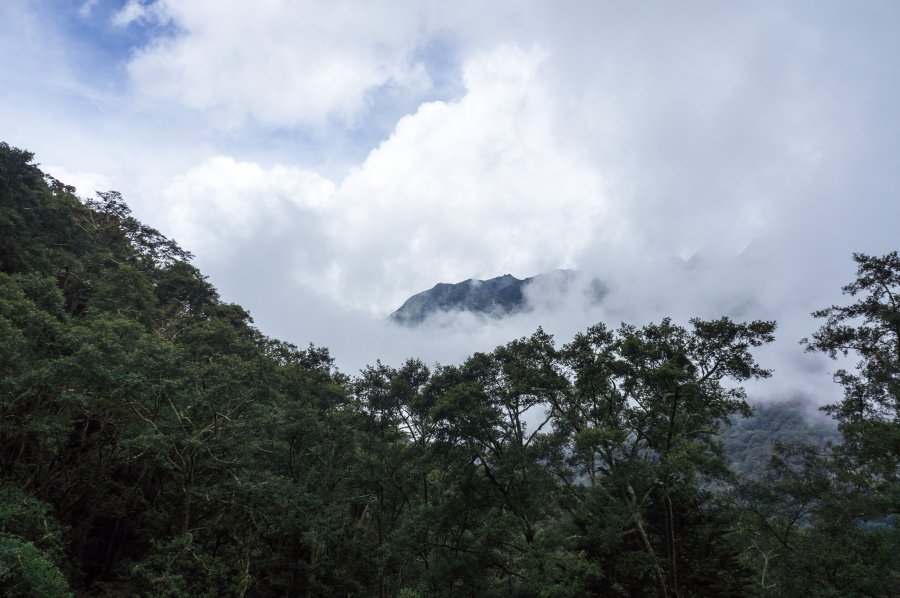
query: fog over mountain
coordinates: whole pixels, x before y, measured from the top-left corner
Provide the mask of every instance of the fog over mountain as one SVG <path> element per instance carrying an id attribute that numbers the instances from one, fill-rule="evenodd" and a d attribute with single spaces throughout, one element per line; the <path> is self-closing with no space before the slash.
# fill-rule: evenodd
<path id="1" fill-rule="evenodd" d="M 439 283 L 429 290 L 420 292 L 406 300 L 400 307 L 390 315 L 390 319 L 399 324 L 413 327 L 421 324 L 428 318 L 443 312 L 466 312 L 496 319 L 535 308 L 528 300 L 529 296 L 534 296 L 536 292 L 552 290 L 564 295 L 578 274 L 570 270 L 557 270 L 523 279 L 519 279 L 509 274 L 485 280 L 468 279 L 458 283 Z M 598 279 L 591 284 L 595 300 L 599 301 L 606 290 Z"/>
<path id="2" fill-rule="evenodd" d="M 422 340 L 425 360 L 442 350 L 471 352 L 484 342 L 534 325 L 552 326 L 557 339 L 542 329 L 451 365 L 432 368 L 413 358 L 396 368 L 379 360 L 352 377 L 339 371 L 326 347 L 300 348 L 260 332 L 243 306 L 225 301 L 177 242 L 137 219 L 116 191 L 86 202 L 35 164 L 33 153 L 0 142 L 0 497 L 0 596 L 378 596 L 450 598 L 464 592 L 486 596 L 891 596 L 900 595 L 897 553 L 900 482 L 900 253 L 852 256 L 858 270 L 841 304 L 816 312 L 825 322 L 802 346 L 827 356 L 846 352 L 859 361 L 835 376 L 845 395 L 821 414 L 807 397 L 811 387 L 784 350 L 756 351 L 774 342 L 777 323 L 747 318 L 800 306 L 759 291 L 758 253 L 735 260 L 702 253 L 668 264 L 669 279 L 597 260 L 611 283 L 563 269 L 521 280 L 511 275 L 436 286 L 405 303 L 406 326 L 382 319 L 397 335 L 359 326 L 352 332 L 367 353 Z M 712 315 L 712 319 L 591 327 L 568 343 L 567 325 L 653 318 L 653 310 Z M 728 273 L 746 276 L 749 283 L 712 293 Z M 780 380 L 745 390 L 744 383 L 770 378 L 769 364 L 782 368 Z M 343 366 L 347 344 L 337 344 Z"/>
<path id="3" fill-rule="evenodd" d="M 263 332 L 304 346 L 310 342 L 331 348 L 341 368 L 351 373 L 378 359 L 397 364 L 408 356 L 449 363 L 543 327 L 563 342 L 596 321 L 646 323 L 669 315 L 684 323 L 692 316 L 776 319 L 778 340 L 759 357 L 776 374 L 762 385 L 765 395 L 807 394 L 820 403 L 835 397 L 828 360 L 804 354 L 797 342 L 817 328 L 809 312 L 839 301 L 840 286 L 853 279 L 852 252 L 881 255 L 896 248 L 900 181 L 900 90 L 898 4 L 763 0 L 752 4 L 572 2 L 563 7 L 535 2 L 400 2 L 383 5 L 107 0 L 60 4 L 49 0 L 11 0 L 0 4 L 0 51 L 16 59 L 0 62 L 6 93 L 0 95 L 0 127 L 7 142 L 35 151 L 45 169 L 90 197 L 95 190 L 119 189 L 137 216 L 189 248 L 224 298 L 246 306 Z M 437 312 L 416 328 L 399 327 L 385 318 L 408 298 L 437 284 L 510 275 L 520 280 L 559 268 L 581 274 L 566 293 L 551 285 L 522 289 L 530 307 L 497 320 L 462 312 Z M 609 290 L 600 303 L 589 299 L 594 278 Z"/>

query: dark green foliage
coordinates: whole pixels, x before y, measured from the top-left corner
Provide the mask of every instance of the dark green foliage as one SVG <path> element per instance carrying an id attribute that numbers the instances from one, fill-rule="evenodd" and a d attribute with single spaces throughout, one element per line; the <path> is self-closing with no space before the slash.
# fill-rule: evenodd
<path id="1" fill-rule="evenodd" d="M 843 401 L 823 408 L 837 420 L 843 441 L 829 448 L 813 445 L 779 446 L 763 478 L 745 486 L 747 554 L 759 571 L 758 591 L 762 595 L 791 596 L 800 594 L 814 596 L 893 596 L 900 593 L 900 443 L 900 257 L 894 252 L 882 257 L 854 254 L 858 267 L 857 280 L 844 287 L 844 293 L 857 300 L 849 306 L 835 306 L 813 313 L 826 322 L 805 344 L 810 351 L 860 359 L 854 370 L 838 369 L 833 377 L 845 390 Z"/>
<path id="2" fill-rule="evenodd" d="M 737 595 L 746 578 L 730 537 L 736 514 L 725 502 L 715 509 L 708 508 L 720 500 L 708 488 L 729 478 L 723 455 L 714 438 L 732 415 L 749 411 L 741 387 L 727 387 L 721 382 L 768 376 L 768 372 L 755 364 L 748 349 L 771 340 L 774 323 L 737 324 L 724 319 L 716 321 L 693 321 L 691 332 L 667 321 L 639 329 L 624 325 L 616 333 L 599 324 L 578 337 L 562 351 L 567 365 L 575 375 L 573 387 L 549 399 L 558 416 L 554 423 L 557 438 L 564 442 L 553 461 L 556 473 L 569 491 L 574 521 L 585 537 L 584 549 L 606 573 L 606 583 L 620 594 L 672 594 Z"/>
<path id="3" fill-rule="evenodd" d="M 722 438 L 730 466 L 738 473 L 746 478 L 757 479 L 765 475 L 769 458 L 777 445 L 811 445 L 824 449 L 827 445 L 839 442 L 840 436 L 833 421 L 823 416 L 815 416 L 811 406 L 802 401 L 789 401 L 785 402 L 759 403 L 753 406 L 753 414 L 748 418 L 735 418 L 722 434 Z"/>
<path id="4" fill-rule="evenodd" d="M 29 542 L 8 534 L 0 533 L 0 591 L 4 596 L 25 598 L 35 596 L 44 596 L 52 598 L 71 596 L 68 585 L 64 577 L 48 555 Z"/>
<path id="5" fill-rule="evenodd" d="M 753 419 L 740 383 L 769 375 L 753 358 L 753 350 L 772 339 L 774 322 L 693 321 L 685 328 L 667 320 L 639 328 L 594 326 L 561 348 L 542 330 L 452 366 L 428 367 L 414 359 L 397 368 L 378 363 L 351 379 L 337 371 L 326 349 L 297 347 L 263 336 L 241 306 L 225 304 L 177 244 L 135 219 L 117 192 L 81 204 L 71 188 L 43 175 L 26 152 L 0 144 L 0 594 L 14 596 L 574 596 L 889 595 L 897 590 L 895 410 L 898 355 L 891 353 L 896 314 L 889 309 L 897 258 L 860 258 L 862 278 L 848 292 L 867 294 L 856 311 L 825 310 L 828 323 L 809 345 L 815 349 L 841 351 L 850 339 L 863 361 L 855 373 L 838 373 L 849 398 L 832 409 L 848 441 L 827 452 L 819 433 L 789 407 L 759 407 Z M 723 438 L 745 482 L 739 489 L 723 448 Z M 818 447 L 789 448 L 778 442 L 812 439 Z M 848 318 L 862 318 L 863 327 L 849 327 Z"/>
<path id="6" fill-rule="evenodd" d="M 845 396 L 841 403 L 827 406 L 826 410 L 836 418 L 845 441 L 836 452 L 847 467 L 856 470 L 876 492 L 891 494 L 893 498 L 893 513 L 897 515 L 898 485 L 900 481 L 900 258 L 896 251 L 880 257 L 855 254 L 854 259 L 858 265 L 857 280 L 843 287 L 844 294 L 858 299 L 848 306 L 834 306 L 815 312 L 814 316 L 826 321 L 806 344 L 809 351 L 821 351 L 834 358 L 840 355 L 859 359 L 854 372 L 840 368 L 834 373 L 835 381 L 844 386 Z"/>

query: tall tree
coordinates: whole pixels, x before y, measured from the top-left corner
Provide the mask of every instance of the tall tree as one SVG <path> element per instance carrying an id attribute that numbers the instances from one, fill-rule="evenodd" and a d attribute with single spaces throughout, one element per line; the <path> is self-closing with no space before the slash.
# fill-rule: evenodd
<path id="1" fill-rule="evenodd" d="M 835 380 L 845 388 L 843 401 L 824 408 L 838 421 L 844 442 L 835 450 L 836 456 L 881 505 L 885 512 L 897 513 L 900 505 L 900 401 L 900 257 L 896 251 L 881 257 L 855 253 L 853 258 L 858 267 L 856 280 L 843 287 L 843 293 L 857 300 L 846 306 L 833 306 L 812 313 L 815 317 L 824 319 L 824 325 L 809 339 L 803 339 L 808 351 L 823 352 L 833 358 L 840 356 L 858 359 L 854 370 L 840 368 L 834 373 Z"/>
<path id="2" fill-rule="evenodd" d="M 777 445 L 764 477 L 744 484 L 746 558 L 755 565 L 758 575 L 755 587 L 760 596 L 808 595 L 813 596 L 891 596 L 900 593 L 900 537 L 898 533 L 900 430 L 900 259 L 895 251 L 881 257 L 856 254 L 857 278 L 842 289 L 853 300 L 849 305 L 827 307 L 812 314 L 825 322 L 810 338 L 801 341 L 809 352 L 822 352 L 838 361 L 856 360 L 855 364 L 837 369 L 833 379 L 844 387 L 843 400 L 822 408 L 837 421 L 842 441 L 829 448 L 815 445 Z"/>
<path id="3" fill-rule="evenodd" d="M 595 557 L 623 592 L 642 592 L 651 587 L 661 596 L 695 593 L 734 593 L 740 591 L 741 571 L 727 541 L 718 541 L 715 536 L 727 533 L 731 524 L 727 510 L 707 507 L 718 501 L 710 486 L 728 475 L 716 436 L 732 415 L 749 413 L 743 388 L 725 383 L 769 376 L 769 372 L 757 365 L 750 351 L 772 340 L 775 323 L 762 321 L 740 324 L 725 318 L 714 321 L 693 320 L 691 331 L 667 321 L 639 328 L 624 326 L 614 333 L 601 324 L 582 334 L 564 349 L 565 360 L 575 378 L 572 392 L 555 394 L 556 429 L 572 446 L 560 453 L 558 475 L 574 500 L 574 514 L 585 540 L 584 549 Z"/>

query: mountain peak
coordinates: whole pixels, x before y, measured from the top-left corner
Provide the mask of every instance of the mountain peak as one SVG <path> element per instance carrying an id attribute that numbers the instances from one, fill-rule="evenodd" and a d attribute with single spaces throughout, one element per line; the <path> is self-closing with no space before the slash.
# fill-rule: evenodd
<path id="1" fill-rule="evenodd" d="M 471 279 L 456 283 L 439 283 L 430 289 L 416 294 L 405 301 L 402 306 L 389 316 L 391 320 L 401 325 L 413 327 L 420 324 L 428 317 L 437 312 L 465 311 L 496 318 L 502 317 L 525 310 L 527 306 L 524 288 L 534 282 L 546 280 L 549 284 L 552 279 L 562 276 L 561 283 L 566 283 L 573 272 L 569 270 L 557 270 L 528 278 L 519 279 L 509 273 L 487 280 Z"/>

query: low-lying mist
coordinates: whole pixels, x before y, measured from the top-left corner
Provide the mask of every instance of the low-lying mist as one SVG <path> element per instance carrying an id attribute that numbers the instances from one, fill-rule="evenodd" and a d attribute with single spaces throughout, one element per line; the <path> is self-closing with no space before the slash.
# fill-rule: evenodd
<path id="1" fill-rule="evenodd" d="M 777 320 L 776 342 L 756 350 L 759 363 L 772 371 L 772 377 L 746 385 L 752 401 L 803 399 L 817 405 L 838 400 L 839 390 L 829 374 L 838 366 L 821 355 L 806 353 L 799 341 L 819 328 L 810 311 L 840 300 L 839 284 L 831 293 L 823 293 L 813 273 L 798 272 L 795 276 L 770 268 L 767 261 L 746 252 L 738 257 L 697 255 L 690 258 L 626 263 L 613 260 L 591 262 L 555 285 L 546 280 L 525 287 L 527 306 L 523 311 L 502 317 L 459 311 L 437 312 L 416 327 L 405 327 L 388 320 L 386 316 L 351 310 L 325 297 L 294 287 L 284 287 L 280 293 L 254 292 L 254 285 L 222 289 L 224 298 L 247 306 L 263 332 L 303 346 L 309 343 L 329 348 L 340 370 L 351 375 L 378 360 L 395 367 L 409 358 L 417 358 L 429 365 L 460 363 L 475 352 L 486 352 L 511 340 L 532 334 L 539 326 L 554 336 L 559 347 L 595 323 L 602 322 L 613 328 L 625 323 L 641 326 L 668 317 L 687 327 L 691 318 L 715 319 L 724 316 L 737 320 Z M 536 273 L 512 273 L 521 277 Z M 273 287 L 270 283 L 255 288 Z"/>

